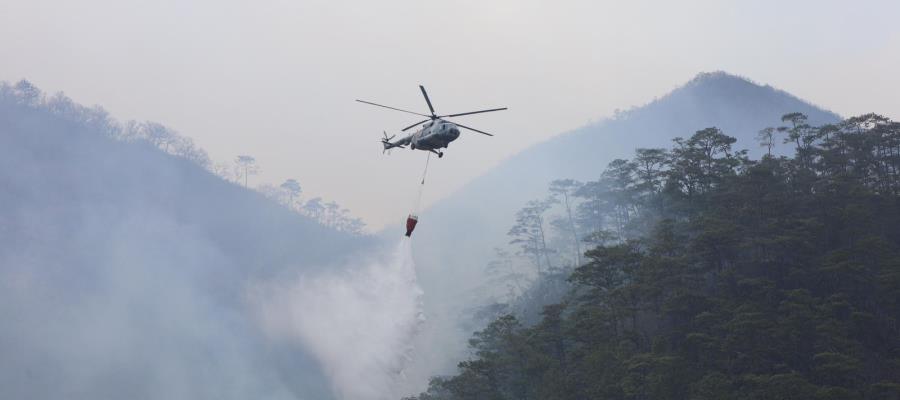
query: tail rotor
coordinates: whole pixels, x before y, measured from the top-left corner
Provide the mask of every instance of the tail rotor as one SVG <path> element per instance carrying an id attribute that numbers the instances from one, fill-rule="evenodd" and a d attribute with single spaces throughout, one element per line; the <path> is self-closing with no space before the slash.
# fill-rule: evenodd
<path id="1" fill-rule="evenodd" d="M 386 154 L 390 154 L 390 149 L 397 146 L 390 143 L 390 139 L 391 140 L 397 135 L 394 135 L 388 136 L 386 132 L 387 131 L 383 131 L 383 138 L 380 140 L 384 147 L 383 152 L 383 154 L 388 153 Z"/>

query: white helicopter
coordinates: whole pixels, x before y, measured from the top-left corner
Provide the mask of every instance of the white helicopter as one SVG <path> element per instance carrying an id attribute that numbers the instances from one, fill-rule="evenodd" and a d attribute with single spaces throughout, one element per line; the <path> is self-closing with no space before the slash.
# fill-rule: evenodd
<path id="1" fill-rule="evenodd" d="M 437 115 L 424 87 L 420 84 L 419 86 L 431 112 L 431 115 L 406 110 L 357 99 L 356 101 L 363 103 L 421 116 L 428 118 L 415 123 L 401 130 L 406 131 L 422 124 L 421 129 L 401 139 L 391 142 L 395 135 L 389 137 L 385 132 L 384 137 L 381 141 L 384 147 L 383 153 L 395 147 L 404 148 L 409 144 L 410 150 L 420 150 L 427 151 L 437 154 L 439 158 L 443 156 L 442 148 L 447 148 L 449 144 L 460 136 L 460 128 L 466 129 L 486 135 L 493 136 L 489 133 L 446 120 L 443 118 L 460 116 L 497 111 L 506 110 L 506 107 L 446 115 Z"/>

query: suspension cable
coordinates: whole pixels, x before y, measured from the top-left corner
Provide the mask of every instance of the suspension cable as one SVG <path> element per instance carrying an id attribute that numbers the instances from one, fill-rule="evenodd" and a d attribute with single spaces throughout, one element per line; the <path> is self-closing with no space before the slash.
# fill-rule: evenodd
<path id="1" fill-rule="evenodd" d="M 431 154 L 429 151 L 423 172 L 422 179 L 419 186 L 418 194 L 416 202 L 414 208 L 413 212 L 416 216 L 419 213 L 421 204 L 422 196 L 423 194 L 425 181 L 427 173 Z"/>

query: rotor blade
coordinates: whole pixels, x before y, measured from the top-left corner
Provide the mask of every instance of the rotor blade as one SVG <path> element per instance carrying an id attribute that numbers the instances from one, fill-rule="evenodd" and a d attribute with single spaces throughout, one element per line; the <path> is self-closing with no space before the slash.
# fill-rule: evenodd
<path id="1" fill-rule="evenodd" d="M 433 107 L 428 95 L 426 91 L 422 85 L 419 85 L 422 93 L 430 109 L 433 117 L 436 115 Z"/>
<path id="2" fill-rule="evenodd" d="M 413 124 L 407 127 L 402 129 L 402 131 L 405 131 L 412 128 L 417 126 L 430 120 L 431 119 L 426 119 Z"/>
<path id="3" fill-rule="evenodd" d="M 392 107 L 379 104 L 366 101 L 357 99 L 355 100 L 358 102 L 381 107 L 399 111 L 417 115 L 431 118 L 431 116 L 411 111 Z"/>
<path id="4" fill-rule="evenodd" d="M 459 124 L 455 122 L 452 122 L 453 124 L 462 128 L 477 132 L 488 136 L 495 136 L 491 134 L 480 130 L 479 130 L 469 127 Z"/>
<path id="5" fill-rule="evenodd" d="M 506 109 L 508 108 L 504 107 L 503 108 L 499 108 L 484 110 L 470 112 L 462 113 L 447 115 L 439 116 L 439 118 L 450 117 L 454 117 L 468 115 L 482 113 L 497 111 L 508 110 Z"/>

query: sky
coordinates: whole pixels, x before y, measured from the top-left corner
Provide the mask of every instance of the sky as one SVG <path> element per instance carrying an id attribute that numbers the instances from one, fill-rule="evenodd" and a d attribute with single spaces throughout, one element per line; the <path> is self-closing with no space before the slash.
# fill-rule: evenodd
<path id="1" fill-rule="evenodd" d="M 630 107 L 642 105 L 686 82 L 699 72 L 722 70 L 777 87 L 842 115 L 875 112 L 900 119 L 900 25 L 895 23 L 900 7 L 897 1 L 628 1 L 546 1 L 528 0 L 440 1 L 388 0 L 377 1 L 89 0 L 72 1 L 0 0 L 0 81 L 27 79 L 48 93 L 63 92 L 84 105 L 101 105 L 119 120 L 154 120 L 194 139 L 216 161 L 230 161 L 240 154 L 254 155 L 262 169 L 250 185 L 298 179 L 307 195 L 333 199 L 367 221 L 372 229 L 402 222 L 414 202 L 426 154 L 404 150 L 382 155 L 378 138 L 415 122 L 416 117 L 354 102 L 357 98 L 424 112 L 427 108 L 416 85 L 424 84 L 439 114 L 506 106 L 508 111 L 459 118 L 457 122 L 493 133 L 494 138 L 466 132 L 431 166 L 423 201 L 430 205 L 526 147 Z"/>

